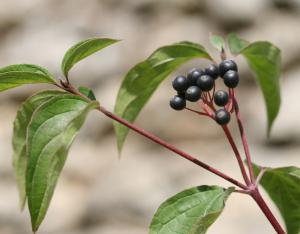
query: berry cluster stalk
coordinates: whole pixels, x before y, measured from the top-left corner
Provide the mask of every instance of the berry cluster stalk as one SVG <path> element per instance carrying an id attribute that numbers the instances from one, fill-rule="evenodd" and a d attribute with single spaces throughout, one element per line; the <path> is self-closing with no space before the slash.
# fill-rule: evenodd
<path id="1" fill-rule="evenodd" d="M 233 97 L 233 104 L 236 115 L 236 117 L 242 141 L 246 158 L 250 176 L 251 182 L 254 183 L 255 181 L 255 177 L 253 171 L 252 163 L 251 159 L 250 152 L 247 140 L 242 122 L 240 114 L 239 109 L 238 103 L 234 95 Z"/>
<path id="2" fill-rule="evenodd" d="M 230 131 L 227 125 L 223 125 L 222 127 L 227 138 L 235 154 L 237 160 L 243 177 L 245 182 L 247 185 L 248 186 L 250 185 L 250 181 L 247 174 L 243 161 L 236 145 L 234 141 Z"/>
<path id="3" fill-rule="evenodd" d="M 247 184 L 249 191 L 250 196 L 253 198 L 271 224 L 278 234 L 284 234 L 286 233 L 279 223 L 266 203 L 260 193 L 258 187 L 259 181 L 263 175 L 265 169 L 261 169 L 261 173 L 255 179 L 250 152 L 246 135 L 244 130 L 243 123 L 240 116 L 239 108 L 238 103 L 235 96 L 233 94 L 233 104 L 234 110 L 238 124 L 239 129 L 243 146 L 244 148 L 246 158 L 251 182 Z M 244 175 L 245 171 L 242 171 L 243 175 Z M 228 129 L 229 133 L 231 132 Z"/>
<path id="4" fill-rule="evenodd" d="M 240 165 L 241 157 L 240 159 L 239 153 L 231 136 L 230 130 L 229 130 L 226 125 L 223 129 L 235 153 L 240 166 L 241 171 L 247 185 L 249 191 L 242 191 L 249 194 L 255 201 L 278 234 L 286 234 L 286 233 L 279 223 L 266 203 L 260 193 L 258 188 L 259 182 L 265 171 L 265 168 L 262 168 L 257 178 L 255 178 L 252 163 L 250 152 L 246 135 L 244 129 L 243 123 L 240 114 L 238 102 L 235 96 L 234 90 L 231 90 L 230 92 L 232 100 L 233 109 L 235 114 L 244 150 L 246 158 L 249 171 L 250 179 L 250 183 L 246 171 L 244 165 Z M 223 47 L 220 55 L 222 61 L 226 60 L 226 53 Z"/>
<path id="5" fill-rule="evenodd" d="M 242 159 L 234 141 L 227 125 L 223 125 L 223 129 L 234 151 L 244 178 L 246 185 L 216 169 L 201 161 L 189 154 L 177 148 L 173 144 L 168 143 L 156 136 L 116 115 L 107 110 L 102 106 L 98 108 L 99 111 L 108 117 L 117 122 L 125 126 L 139 134 L 164 147 L 169 150 L 186 159 L 235 185 L 243 190 L 236 190 L 236 192 L 244 193 L 249 195 L 253 198 L 267 218 L 274 228 L 278 234 L 286 234 L 286 233 L 281 226 L 265 202 L 260 193 L 258 189 L 258 180 L 261 175 L 255 179 L 253 172 L 252 163 L 249 149 L 240 115 L 237 101 L 233 94 L 233 101 L 234 111 L 236 115 L 242 140 L 245 152 L 249 167 L 250 181 L 246 171 Z M 66 91 L 71 93 L 82 97 L 90 101 L 88 98 L 83 95 L 74 87 L 68 82 L 60 81 L 60 84 L 54 84 L 58 87 Z M 204 113 L 191 110 L 196 113 L 202 115 L 207 115 L 211 117 L 208 113 Z"/>

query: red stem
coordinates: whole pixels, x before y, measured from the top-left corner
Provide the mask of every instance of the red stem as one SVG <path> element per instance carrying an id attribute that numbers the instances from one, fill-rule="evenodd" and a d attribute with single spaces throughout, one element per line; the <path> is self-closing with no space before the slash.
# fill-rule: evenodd
<path id="1" fill-rule="evenodd" d="M 251 182 L 250 186 L 247 184 L 251 190 L 251 193 L 250 193 L 252 197 L 255 201 L 278 234 L 284 234 L 286 233 L 271 211 L 261 195 L 258 189 L 258 185 L 259 181 L 263 175 L 265 169 L 262 169 L 256 180 L 254 174 L 250 152 L 248 143 L 246 135 L 244 129 L 240 114 L 239 109 L 238 103 L 236 99 L 233 90 L 232 95 L 233 107 L 235 112 L 238 125 L 243 145 L 247 161 L 250 176 Z"/>
<path id="2" fill-rule="evenodd" d="M 245 167 L 243 163 L 243 161 L 235 143 L 229 129 L 228 129 L 227 125 L 223 125 L 222 127 L 229 142 L 235 154 L 237 160 L 243 177 L 245 182 L 248 186 L 251 184 L 247 174 L 246 171 Z"/>
<path id="3" fill-rule="evenodd" d="M 272 212 L 267 205 L 259 192 L 257 188 L 252 192 L 252 194 L 251 195 L 256 202 L 257 204 L 263 212 L 278 234 L 286 234 L 286 233 L 274 216 Z"/>
<path id="4" fill-rule="evenodd" d="M 229 176 L 210 166 L 204 163 L 183 151 L 182 151 L 174 146 L 164 141 L 158 137 L 153 134 L 150 133 L 139 127 L 138 127 L 122 118 L 119 117 L 115 115 L 101 106 L 97 109 L 110 118 L 122 124 L 131 129 L 139 134 L 144 136 L 149 139 L 170 150 L 201 167 L 230 182 L 243 189 L 248 189 L 248 187 L 236 180 Z M 85 98 L 80 92 L 70 84 L 68 84 L 68 87 L 63 87 L 59 85 L 55 85 L 67 91 Z"/>
<path id="5" fill-rule="evenodd" d="M 208 165 L 202 162 L 185 152 L 166 142 L 159 138 L 153 134 L 148 132 L 141 128 L 136 126 L 133 124 L 119 117 L 108 111 L 103 107 L 100 107 L 97 109 L 107 116 L 112 119 L 131 129 L 139 134 L 144 136 L 149 139 L 168 149 L 173 152 L 190 161 L 199 166 L 228 181 L 243 189 L 249 189 L 245 185 L 236 180 L 231 177 Z"/>
<path id="6" fill-rule="evenodd" d="M 202 112 L 194 110 L 190 108 L 186 107 L 185 109 L 194 113 L 201 115 L 210 117 L 209 114 Z"/>
<path id="7" fill-rule="evenodd" d="M 256 182 L 255 181 L 255 177 L 253 171 L 252 162 L 249 147 L 248 142 L 246 137 L 244 128 L 242 122 L 240 114 L 239 109 L 238 103 L 236 99 L 233 94 L 233 104 L 236 115 L 236 117 L 242 142 L 247 161 L 250 178 L 252 183 Z"/>

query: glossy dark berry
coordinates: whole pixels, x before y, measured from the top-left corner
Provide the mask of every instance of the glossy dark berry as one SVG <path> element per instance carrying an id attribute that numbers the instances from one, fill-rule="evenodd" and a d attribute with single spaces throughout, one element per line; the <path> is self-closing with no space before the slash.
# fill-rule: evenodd
<path id="1" fill-rule="evenodd" d="M 215 119 L 218 124 L 223 125 L 228 124 L 230 120 L 230 116 L 229 112 L 223 109 L 219 109 L 221 110 L 217 110 L 215 113 Z"/>
<path id="2" fill-rule="evenodd" d="M 197 83 L 198 78 L 203 75 L 204 75 L 204 72 L 202 70 L 198 69 L 194 69 L 196 68 L 193 69 L 188 72 L 187 79 L 189 83 L 190 86 L 196 85 Z"/>
<path id="3" fill-rule="evenodd" d="M 197 83 L 198 87 L 203 91 L 209 91 L 213 88 L 214 84 L 214 80 L 211 76 L 207 75 L 202 75 L 199 79 L 198 77 Z"/>
<path id="4" fill-rule="evenodd" d="M 184 76 L 178 76 L 173 80 L 172 84 L 174 89 L 178 91 L 184 91 L 188 88 L 189 84 L 187 78 Z"/>
<path id="5" fill-rule="evenodd" d="M 192 102 L 195 102 L 199 100 L 201 96 L 201 91 L 199 87 L 197 86 L 190 86 L 186 91 L 185 96 L 186 100 L 188 100 Z"/>
<path id="6" fill-rule="evenodd" d="M 217 91 L 214 95 L 214 101 L 216 105 L 221 106 L 225 106 L 228 102 L 229 100 L 229 96 L 227 92 L 222 90 Z"/>
<path id="7" fill-rule="evenodd" d="M 219 65 L 219 72 L 221 77 L 223 77 L 226 72 L 230 70 L 237 71 L 238 71 L 237 64 L 232 60 L 226 60 L 222 61 Z"/>
<path id="8" fill-rule="evenodd" d="M 213 64 L 210 65 L 206 68 L 205 68 L 204 72 L 205 74 L 210 76 L 214 79 L 217 79 L 219 75 L 219 69 L 217 65 Z"/>
<path id="9" fill-rule="evenodd" d="M 239 82 L 239 76 L 237 72 L 231 70 L 226 72 L 223 78 L 224 79 L 224 83 L 227 87 L 232 88 L 238 87 L 237 86 Z"/>
<path id="10" fill-rule="evenodd" d="M 183 98 L 176 95 L 177 96 L 175 96 L 171 99 L 169 105 L 170 103 L 171 108 L 175 109 L 176 110 L 181 110 L 185 108 L 186 104 L 186 100 Z"/>

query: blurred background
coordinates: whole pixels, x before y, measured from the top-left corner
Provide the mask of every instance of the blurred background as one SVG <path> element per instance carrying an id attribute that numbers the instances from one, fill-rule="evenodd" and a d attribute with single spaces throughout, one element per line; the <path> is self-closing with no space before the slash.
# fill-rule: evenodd
<path id="1" fill-rule="evenodd" d="M 76 42 L 94 36 L 122 39 L 120 43 L 112 46 L 78 64 L 71 72 L 71 80 L 77 85 L 85 85 L 92 88 L 103 105 L 112 111 L 119 84 L 129 68 L 146 57 L 159 46 L 185 40 L 201 43 L 217 56 L 213 48 L 209 46 L 209 32 L 223 35 L 233 31 L 249 41 L 269 40 L 282 49 L 283 56 L 282 91 L 282 108 L 273 129 L 271 140 L 266 139 L 266 115 L 262 96 L 243 58 L 237 58 L 242 79 L 238 92 L 242 114 L 249 139 L 253 159 L 256 163 L 267 166 L 300 165 L 300 109 L 299 105 L 300 71 L 300 46 L 298 37 L 300 33 L 300 0 L 251 0 L 237 1 L 215 0 L 45 0 L 0 0 L 0 67 L 17 63 L 32 63 L 46 67 L 59 78 L 61 60 L 65 51 Z M 182 190 L 193 186 L 205 184 L 229 185 L 217 177 L 176 156 L 164 149 L 132 133 L 128 137 L 121 160 L 119 160 L 111 121 L 97 112 L 93 112 L 74 143 L 45 220 L 40 229 L 40 234 L 148 234 L 148 226 L 157 207 L 169 197 Z M 137 120 L 137 124 L 171 142 L 178 147 L 193 154 L 203 161 L 241 179 L 233 154 L 220 128 L 213 122 L 186 112 L 175 112 L 169 108 L 169 99 L 174 95 L 171 85 L 173 74 L 158 89 Z M 45 86 L 32 85 L 11 90 L 0 94 L 0 234 L 31 234 L 28 210 L 20 214 L 18 204 L 18 196 L 11 163 L 12 149 L 11 145 L 12 125 L 18 107 L 27 97 Z M 244 195 L 233 194 L 228 201 L 225 211 L 207 233 L 214 234 L 241 234 L 274 233 L 271 226 L 251 199 Z M 204 67 L 208 62 L 201 60 L 186 64 L 177 72 L 184 74 L 191 67 Z M 238 139 L 236 127 L 233 123 L 234 136 Z M 278 215 L 276 208 L 271 204 L 272 209 Z"/>

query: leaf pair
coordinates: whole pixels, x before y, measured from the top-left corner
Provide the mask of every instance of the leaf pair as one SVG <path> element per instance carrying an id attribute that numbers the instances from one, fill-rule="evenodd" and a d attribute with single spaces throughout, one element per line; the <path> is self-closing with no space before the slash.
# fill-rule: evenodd
<path id="1" fill-rule="evenodd" d="M 35 84 L 40 83 L 55 84 L 56 82 L 54 76 L 45 69 L 39 66 L 30 64 L 17 64 L 15 65 L 8 66 L 0 69 L 0 92 L 26 84 Z M 62 62 L 61 67 L 63 74 L 67 77 L 70 70 L 75 64 L 94 53 L 114 43 L 118 42 L 118 40 L 111 39 L 105 38 L 91 38 L 78 43 L 69 49 L 66 53 L 64 57 Z"/>
<path id="2" fill-rule="evenodd" d="M 24 207 L 25 201 L 27 196 L 29 210 L 31 215 L 32 225 L 33 231 L 36 231 L 44 218 L 50 203 L 57 181 L 65 162 L 69 148 L 82 125 L 89 111 L 98 107 L 98 102 L 91 102 L 86 99 L 74 95 L 59 91 L 43 91 L 31 97 L 23 104 L 18 112 L 14 125 L 13 145 L 14 147 L 14 157 L 13 164 L 19 186 L 21 206 Z"/>
<path id="3" fill-rule="evenodd" d="M 79 90 L 86 98 L 79 97 L 62 91 L 43 91 L 31 97 L 25 101 L 19 110 L 14 123 L 13 144 L 14 153 L 13 158 L 13 164 L 20 196 L 20 205 L 23 210 L 27 197 L 33 231 L 36 231 L 44 218 L 50 203 L 57 181 L 65 162 L 69 148 L 82 125 L 89 111 L 100 106 L 96 100 L 95 96 L 90 88 L 80 87 Z M 10 66 L 0 69 L 0 91 L 2 91 L 25 84 L 42 83 L 46 83 L 55 84 L 54 77 L 45 69 L 35 65 L 23 64 Z M 93 38 L 81 42 L 75 45 L 66 52 L 62 64 L 62 71 L 66 77 L 73 66 L 81 60 L 113 43 L 118 40 L 108 39 Z"/>
<path id="4" fill-rule="evenodd" d="M 134 66 L 126 75 L 119 90 L 115 106 L 115 113 L 130 122 L 134 122 L 140 112 L 149 99 L 160 84 L 164 80 L 181 65 L 192 59 L 199 58 L 213 60 L 203 46 L 188 42 L 182 42 L 171 45 L 162 47 L 158 49 L 144 61 Z M 280 91 L 279 86 L 280 64 L 280 50 L 268 42 L 259 42 L 249 43 L 239 38 L 234 34 L 230 34 L 228 38 L 229 46 L 233 54 L 242 54 L 247 60 L 251 69 L 254 73 L 264 95 L 267 108 L 268 118 L 268 134 L 272 124 L 278 113 L 280 105 Z M 117 138 L 119 152 L 121 152 L 124 142 L 128 134 L 129 129 L 119 123 L 115 123 L 115 130 Z M 225 43 L 221 37 L 214 35 L 211 39 L 214 46 L 220 50 L 225 47 Z"/>

